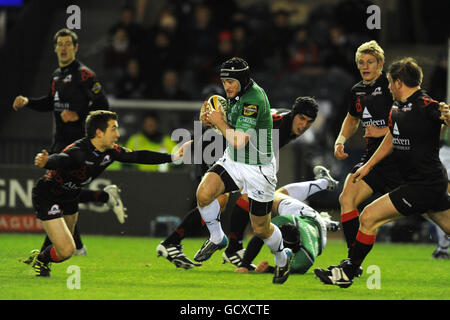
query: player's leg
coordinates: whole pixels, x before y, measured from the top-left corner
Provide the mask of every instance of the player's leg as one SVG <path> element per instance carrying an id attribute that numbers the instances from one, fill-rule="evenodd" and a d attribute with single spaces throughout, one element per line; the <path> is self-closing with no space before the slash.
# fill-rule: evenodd
<path id="1" fill-rule="evenodd" d="M 75 250 L 75 245 L 72 234 L 64 218 L 60 217 L 55 219 L 42 221 L 43 227 L 52 243 L 38 254 L 32 265 L 36 272 L 36 276 L 50 276 L 49 262 L 58 263 L 63 262 L 72 256 Z"/>
<path id="2" fill-rule="evenodd" d="M 355 240 L 359 227 L 359 216 L 358 205 L 373 194 L 372 188 L 363 180 L 354 183 L 351 178 L 351 174 L 349 174 L 346 179 L 344 185 L 343 190 L 339 197 L 339 201 L 341 209 L 341 222 L 348 250 L 350 250 Z"/>
<path id="3" fill-rule="evenodd" d="M 390 198 L 389 194 L 386 194 L 365 207 L 360 217 L 360 225 L 354 245 L 349 255 L 349 259 L 345 260 L 339 265 L 324 269 L 319 268 L 314 270 L 315 274 L 323 283 L 336 285 L 346 289 L 353 283 L 353 279 L 357 274 L 362 263 L 371 250 L 375 242 L 378 228 L 386 223 L 403 217 L 396 208 Z"/>
<path id="4" fill-rule="evenodd" d="M 316 166 L 313 170 L 315 176 L 315 180 L 299 182 L 288 184 L 278 189 L 276 192 L 283 193 L 301 201 L 305 201 L 309 197 L 314 194 L 321 191 L 327 190 L 332 191 L 336 189 L 339 182 L 330 175 L 329 170 L 322 166 Z"/>
<path id="5" fill-rule="evenodd" d="M 233 168 L 228 166 L 224 161 L 218 160 L 221 161 L 221 165 L 216 164 L 206 173 L 198 187 L 196 193 L 199 211 L 210 233 L 210 237 L 205 242 L 195 255 L 193 260 L 200 262 L 208 260 L 215 251 L 225 248 L 228 243 L 228 239 L 224 233 L 220 221 L 220 204 L 217 198 L 221 194 L 230 192 L 239 189 L 229 171 L 233 170 Z M 233 161 L 228 161 L 229 163 Z"/>
<path id="6" fill-rule="evenodd" d="M 288 249 L 284 250 L 282 235 L 280 229 L 271 222 L 271 210 L 273 201 L 267 202 L 260 202 L 250 198 L 249 200 L 250 206 L 250 219 L 253 230 L 256 236 L 263 240 L 264 242 L 269 248 L 274 255 L 276 268 L 273 279 L 273 283 L 280 284 L 284 283 L 288 278 L 290 271 L 290 260 L 293 253 Z"/>
<path id="7" fill-rule="evenodd" d="M 188 212 L 188 213 L 180 224 L 169 236 L 158 245 L 156 249 L 158 256 L 163 256 L 177 267 L 188 269 L 192 268 L 195 266 L 201 266 L 201 264 L 195 263 L 188 258 L 184 254 L 181 242 L 185 237 L 194 234 L 204 228 L 205 224 L 197 207 Z M 224 194 L 217 197 L 221 208 L 222 213 L 226 207 L 228 200 L 228 194 Z"/>
<path id="8" fill-rule="evenodd" d="M 233 264 L 236 266 L 240 266 L 245 252 L 245 250 L 242 245 L 245 231 L 250 221 L 249 212 L 249 204 L 247 195 L 243 194 L 237 201 L 231 213 L 230 220 L 230 232 L 228 236 L 229 240 L 229 243 L 226 249 L 222 255 L 224 262 L 228 262 Z"/>

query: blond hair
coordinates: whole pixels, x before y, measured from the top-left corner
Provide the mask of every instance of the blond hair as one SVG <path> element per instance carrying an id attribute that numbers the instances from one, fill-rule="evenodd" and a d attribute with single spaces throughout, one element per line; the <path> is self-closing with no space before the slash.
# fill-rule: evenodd
<path id="1" fill-rule="evenodd" d="M 384 63 L 385 59 L 383 50 L 378 43 L 374 40 L 371 41 L 367 42 L 366 42 L 359 46 L 356 52 L 355 57 L 355 62 L 358 63 L 358 61 L 362 54 L 370 54 L 374 56 L 377 60 L 379 62 L 380 62 Z"/>

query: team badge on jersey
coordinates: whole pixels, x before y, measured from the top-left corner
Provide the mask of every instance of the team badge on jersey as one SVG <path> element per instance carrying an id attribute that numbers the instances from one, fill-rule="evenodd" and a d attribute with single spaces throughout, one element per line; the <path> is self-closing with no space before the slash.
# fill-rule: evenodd
<path id="1" fill-rule="evenodd" d="M 244 105 L 242 115 L 249 117 L 257 117 L 258 110 L 258 106 L 257 105 L 245 104 Z"/>
<path id="2" fill-rule="evenodd" d="M 99 82 L 95 82 L 92 87 L 91 91 L 95 94 L 98 94 L 102 89 L 102 87 L 100 83 Z"/>

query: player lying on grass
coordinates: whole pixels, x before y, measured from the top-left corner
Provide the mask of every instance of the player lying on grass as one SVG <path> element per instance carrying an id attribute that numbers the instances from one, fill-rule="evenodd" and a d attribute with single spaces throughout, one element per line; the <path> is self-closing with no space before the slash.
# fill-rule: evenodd
<path id="1" fill-rule="evenodd" d="M 315 166 L 314 171 L 316 180 L 293 183 L 284 186 L 275 192 L 275 199 L 272 208 L 272 213 L 281 215 L 280 208 L 287 208 L 294 211 L 286 213 L 285 209 L 281 209 L 285 214 L 295 214 L 301 215 L 302 211 L 308 213 L 316 211 L 302 202 L 312 195 L 320 191 L 327 190 L 332 190 L 336 187 L 337 181 L 333 179 L 326 168 L 321 166 Z M 242 263 L 245 251 L 242 246 L 242 242 L 244 235 L 244 230 L 249 221 L 248 214 L 249 204 L 246 195 L 242 195 L 236 203 L 237 212 L 241 218 L 237 218 L 241 221 L 243 220 L 241 216 L 247 216 L 245 225 L 233 223 L 233 217 L 235 220 L 234 211 L 231 217 L 232 221 L 231 227 L 230 238 L 234 238 L 240 247 L 233 256 L 229 257 L 224 251 L 223 256 L 224 262 L 229 262 L 240 268 Z M 180 236 L 180 232 L 176 230 L 166 240 L 178 243 L 166 246 L 163 241 L 157 248 L 158 255 L 163 256 L 178 267 L 189 269 L 202 264 L 195 263 L 185 256 L 182 250 L 181 241 L 186 235 L 183 231 L 183 237 Z M 192 229 L 197 229 L 204 225 L 199 214 L 195 215 L 191 213 L 191 223 L 188 231 L 192 232 Z M 229 197 L 226 193 L 218 198 L 222 211 L 226 208 Z M 294 203 L 293 207 L 287 205 L 289 199 Z M 246 267 L 252 271 L 255 267 L 250 264 Z M 336 223 L 331 223 L 334 225 L 338 228 Z M 275 223 L 273 218 L 271 222 Z M 279 203 L 283 203 L 281 207 Z M 194 225 L 194 217 L 196 217 Z"/>
<path id="2" fill-rule="evenodd" d="M 33 250 L 28 261 L 36 272 L 36 276 L 50 277 L 50 262 L 59 263 L 68 259 L 74 254 L 75 246 L 73 235 L 78 216 L 78 205 L 81 188 L 99 176 L 112 162 L 117 161 L 130 163 L 153 164 L 167 163 L 181 159 L 185 148 L 189 146 L 191 142 L 186 143 L 173 155 L 145 150 L 131 151 L 121 147 L 115 143 L 120 136 L 118 129 L 117 114 L 109 111 L 99 110 L 90 113 L 86 120 L 86 136 L 68 146 L 60 153 L 49 155 L 45 149 L 35 157 L 35 165 L 49 170 L 46 174 L 38 180 L 32 191 L 32 201 L 38 219 L 42 221 L 45 230 L 52 243 L 41 251 Z"/>
<path id="3" fill-rule="evenodd" d="M 280 188 L 275 194 L 272 210 L 272 214 L 276 215 L 271 221 L 279 227 L 282 233 L 283 242 L 285 247 L 290 248 L 294 254 L 290 263 L 291 273 L 297 273 L 304 274 L 313 264 L 317 256 L 321 254 L 326 246 L 327 238 L 327 232 L 336 232 L 339 228 L 339 222 L 332 221 L 328 213 L 324 212 L 319 213 L 311 207 L 299 199 L 291 197 L 285 188 Z M 274 267 L 270 266 L 267 261 L 262 261 L 256 268 L 252 263 L 262 248 L 261 240 L 254 236 L 249 242 L 241 263 L 235 272 L 240 273 L 247 273 L 250 269 L 260 273 L 267 272 L 274 273 Z"/>

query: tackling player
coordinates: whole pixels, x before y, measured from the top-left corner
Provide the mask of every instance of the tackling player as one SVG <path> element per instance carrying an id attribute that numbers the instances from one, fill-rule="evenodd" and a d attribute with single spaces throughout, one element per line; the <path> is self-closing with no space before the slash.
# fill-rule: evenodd
<path id="1" fill-rule="evenodd" d="M 112 163 L 117 160 L 121 162 L 147 164 L 158 164 L 171 162 L 180 159 L 183 155 L 185 148 L 189 146 L 190 142 L 185 143 L 173 157 L 169 154 L 162 153 L 145 150 L 130 151 L 115 144 L 119 136 L 117 117 L 116 113 L 102 110 L 90 112 L 86 120 L 86 133 L 85 137 L 66 147 L 62 152 L 49 155 L 45 149 L 35 157 L 35 165 L 49 170 L 46 174 L 38 180 L 32 191 L 32 201 L 37 217 L 42 223 L 51 243 L 40 252 L 34 252 L 30 258 L 32 260 L 31 264 L 37 276 L 50 277 L 50 263 L 60 263 L 70 258 L 75 250 L 73 235 L 78 216 L 78 206 L 81 187 L 88 184 L 97 177 Z"/>

